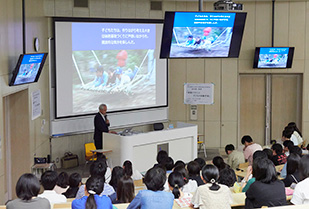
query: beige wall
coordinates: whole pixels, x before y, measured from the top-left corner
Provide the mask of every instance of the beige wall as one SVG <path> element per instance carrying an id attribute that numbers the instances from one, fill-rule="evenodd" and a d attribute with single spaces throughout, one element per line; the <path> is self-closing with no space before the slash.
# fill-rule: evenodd
<path id="1" fill-rule="evenodd" d="M 309 2 L 302 0 L 289 0 L 276 1 L 275 24 L 275 46 L 296 46 L 293 68 L 285 70 L 252 70 L 253 55 L 255 46 L 266 46 L 271 44 L 271 0 L 243 0 L 245 11 L 248 12 L 247 21 L 239 59 L 195 59 L 169 60 L 169 81 L 170 123 L 181 121 L 199 124 L 199 134 L 204 135 L 207 147 L 224 147 L 227 142 L 236 144 L 239 139 L 238 133 L 239 115 L 239 96 L 238 82 L 240 73 L 303 73 L 303 99 L 302 130 L 305 138 L 309 137 L 309 111 L 308 106 L 309 72 L 309 36 L 305 36 L 309 31 Z M 26 11 L 27 39 L 26 37 L 27 52 L 33 52 L 33 38 L 39 36 L 42 53 L 47 51 L 47 39 L 52 30 L 48 26 L 48 18 L 44 17 L 59 16 L 121 18 L 163 18 L 165 11 L 179 10 L 184 11 L 197 11 L 198 7 L 197 1 L 189 1 L 163 0 L 163 11 L 150 11 L 150 0 L 89 0 L 89 8 L 73 8 L 73 0 L 27 0 Z M 16 87 L 8 87 L 8 71 L 13 69 L 18 57 L 22 52 L 21 15 L 21 0 L 0 0 L 0 91 L 2 98 L 0 102 L 0 109 L 3 109 L 3 98 L 24 89 L 28 89 L 28 98 L 23 102 L 28 103 L 29 109 L 19 111 L 28 111 L 31 117 L 30 94 L 34 91 L 40 89 L 42 97 L 42 116 L 35 120 L 29 122 L 30 150 L 24 150 L 30 152 L 31 162 L 33 155 L 42 156 L 49 154 L 49 125 L 48 62 L 46 63 L 38 83 Z M 208 106 L 198 105 L 198 121 L 189 121 L 189 106 L 183 104 L 183 84 L 187 82 L 197 83 L 210 82 L 215 83 L 215 104 Z M 4 203 L 6 190 L 5 186 L 5 158 L 3 154 L 5 137 L 4 132 L 5 121 L 3 111 L 0 111 L 0 131 L 2 154 L 0 161 L 0 204 Z M 204 1 L 204 10 L 213 10 L 213 1 Z M 47 122 L 41 134 L 41 127 L 43 118 Z"/>

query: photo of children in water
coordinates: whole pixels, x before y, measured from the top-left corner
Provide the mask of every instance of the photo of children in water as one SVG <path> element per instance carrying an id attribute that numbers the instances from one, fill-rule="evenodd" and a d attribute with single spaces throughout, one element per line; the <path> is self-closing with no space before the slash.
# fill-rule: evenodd
<path id="1" fill-rule="evenodd" d="M 261 54 L 259 55 L 258 68 L 284 68 L 286 67 L 288 58 L 288 54 Z"/>
<path id="2" fill-rule="evenodd" d="M 228 57 L 231 42 L 233 27 L 173 27 L 173 37 L 171 46 L 170 57 Z"/>
<path id="3" fill-rule="evenodd" d="M 100 103 L 102 100 L 114 111 L 120 108 L 123 109 L 129 109 L 137 104 L 147 106 L 156 104 L 156 90 L 155 86 L 156 82 L 156 75 L 154 54 L 154 50 L 150 49 L 146 50 L 103 50 L 77 51 L 73 51 L 73 67 L 74 71 L 73 75 L 73 112 L 83 112 L 96 111 L 96 104 Z"/>
<path id="4" fill-rule="evenodd" d="M 33 63 L 31 64 L 23 64 L 20 66 L 18 74 L 14 83 L 14 85 L 17 85 L 23 83 L 29 83 L 34 82 L 38 72 L 40 65 L 40 63 Z"/>

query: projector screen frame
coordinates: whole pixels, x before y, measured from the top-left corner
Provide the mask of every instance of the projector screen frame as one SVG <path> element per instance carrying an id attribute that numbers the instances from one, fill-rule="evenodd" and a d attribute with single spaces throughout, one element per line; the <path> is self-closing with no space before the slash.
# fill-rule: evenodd
<path id="1" fill-rule="evenodd" d="M 111 18 L 84 18 L 64 17 L 52 17 L 53 27 L 53 34 L 54 40 L 52 46 L 54 50 L 54 55 L 52 59 L 54 66 L 54 80 L 51 82 L 55 84 L 54 88 L 54 92 L 53 92 L 55 96 L 54 101 L 54 119 L 56 120 L 77 118 L 84 117 L 88 117 L 97 113 L 97 112 L 76 115 L 60 116 L 60 118 L 57 114 L 57 80 L 56 76 L 57 72 L 56 67 L 56 22 L 78 22 L 82 23 L 83 22 L 106 23 L 129 23 L 136 24 L 134 23 L 148 24 L 146 23 L 155 24 L 162 24 L 163 29 L 163 19 L 133 19 Z M 108 111 L 107 114 L 116 114 L 123 113 L 149 110 L 167 108 L 169 103 L 168 98 L 168 60 L 166 60 L 166 87 L 166 99 L 165 97 L 166 105 L 161 105 L 149 107 L 138 108 L 121 110 L 113 111 Z M 157 44 L 160 45 L 161 43 Z M 160 59 L 160 57 L 157 58 Z"/>

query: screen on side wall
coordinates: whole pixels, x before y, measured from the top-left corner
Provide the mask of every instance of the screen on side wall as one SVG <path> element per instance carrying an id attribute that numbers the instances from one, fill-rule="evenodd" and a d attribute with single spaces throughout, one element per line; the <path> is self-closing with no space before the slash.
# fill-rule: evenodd
<path id="1" fill-rule="evenodd" d="M 167 106 L 167 64 L 165 59 L 159 59 L 159 55 L 163 23 L 153 20 L 132 22 L 130 23 L 123 20 L 100 20 L 96 19 L 92 21 L 88 19 L 70 20 L 59 19 L 55 18 L 55 46 L 56 80 L 56 118 L 85 115 L 97 112 L 99 104 L 104 103 L 108 105 L 108 112 L 126 111 Z"/>

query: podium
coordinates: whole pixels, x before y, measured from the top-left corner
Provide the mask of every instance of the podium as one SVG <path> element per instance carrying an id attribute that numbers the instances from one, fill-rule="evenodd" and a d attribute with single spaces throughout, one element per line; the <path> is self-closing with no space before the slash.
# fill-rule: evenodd
<path id="1" fill-rule="evenodd" d="M 132 163 L 134 168 L 141 172 L 147 171 L 149 169 L 156 163 L 156 158 L 159 147 L 168 147 L 168 152 L 175 162 L 178 160 L 182 160 L 186 163 L 196 158 L 197 156 L 197 125 L 179 122 L 178 122 L 176 128 L 144 133 L 135 134 L 128 136 L 124 136 L 113 134 L 103 133 L 103 148 L 109 150 L 113 150 L 113 152 L 108 154 L 113 166 L 121 166 L 125 160 L 130 160 Z"/>

